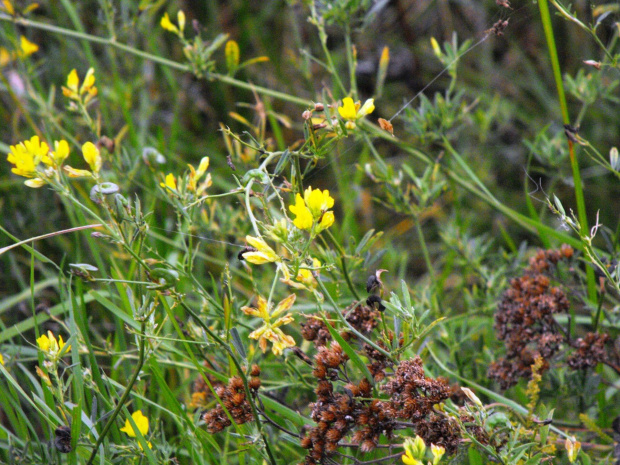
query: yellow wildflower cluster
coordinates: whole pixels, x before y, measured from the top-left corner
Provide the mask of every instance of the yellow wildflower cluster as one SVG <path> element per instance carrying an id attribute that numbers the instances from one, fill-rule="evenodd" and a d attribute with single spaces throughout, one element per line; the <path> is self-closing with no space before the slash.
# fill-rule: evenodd
<path id="1" fill-rule="evenodd" d="M 65 347 L 65 343 L 61 335 L 59 335 L 57 340 L 52 332 L 48 330 L 47 335 L 43 334 L 36 340 L 39 347 L 45 354 L 51 358 L 56 358 L 63 349 Z M 71 345 L 67 345 L 67 351 L 71 350 Z"/>
<path id="2" fill-rule="evenodd" d="M 38 136 L 34 136 L 29 140 L 24 141 L 11 147 L 7 159 L 13 165 L 12 172 L 17 175 L 29 178 L 25 183 L 29 187 L 36 188 L 41 187 L 53 177 L 58 178 L 60 169 L 63 168 L 69 177 L 97 176 L 101 167 L 102 161 L 99 150 L 92 142 L 87 142 L 81 147 L 85 161 L 90 165 L 92 171 L 75 169 L 69 166 L 62 166 L 71 151 L 66 140 L 54 141 L 55 150 L 51 152 L 47 143 L 40 140 Z M 38 169 L 42 162 L 45 169 Z"/>
<path id="3" fill-rule="evenodd" d="M 345 127 L 350 130 L 356 129 L 356 121 L 373 112 L 375 108 L 374 103 L 374 99 L 367 99 L 362 107 L 359 101 L 354 103 L 353 98 L 347 97 L 342 100 L 343 105 L 338 107 L 338 111 L 341 117 L 346 120 Z"/>
<path id="4" fill-rule="evenodd" d="M 211 175 L 209 173 L 199 185 L 199 182 L 206 172 L 209 166 L 209 157 L 203 157 L 201 160 L 197 169 L 188 163 L 189 171 L 185 185 L 187 191 L 199 196 L 200 196 L 204 193 L 206 189 L 212 185 Z M 171 172 L 165 178 L 164 182 L 159 185 L 168 191 L 177 194 L 181 194 L 182 190 L 183 181 L 180 176 L 177 180 Z"/>
<path id="5" fill-rule="evenodd" d="M 247 315 L 255 316 L 263 319 L 263 325 L 248 336 L 253 339 L 259 340 L 259 346 L 264 353 L 267 349 L 268 341 L 273 342 L 272 351 L 274 355 L 280 355 L 285 348 L 296 346 L 293 338 L 283 333 L 280 327 L 293 321 L 293 316 L 289 313 L 283 316 L 279 316 L 291 308 L 295 301 L 296 295 L 292 294 L 279 303 L 274 310 L 270 313 L 272 304 L 269 304 L 263 297 L 259 296 L 257 308 L 244 306 L 241 310 Z"/>
<path id="6" fill-rule="evenodd" d="M 80 80 L 76 69 L 73 69 L 68 75 L 66 87 L 64 85 L 62 88 L 63 95 L 71 99 L 82 103 L 86 105 L 97 95 L 98 91 L 96 87 L 94 86 L 95 82 L 94 68 L 90 68 L 85 75 L 82 85 L 80 87 Z"/>
<path id="7" fill-rule="evenodd" d="M 142 414 L 141 410 L 136 410 L 131 416 L 135 424 L 142 436 L 146 436 L 148 432 L 149 428 L 149 421 L 147 417 Z M 136 439 L 137 435 L 133 427 L 128 419 L 126 419 L 124 427 L 119 430 L 125 432 L 128 436 Z M 151 442 L 147 442 L 150 449 L 152 446 Z M 142 447 L 140 444 L 140 450 Z"/>
<path id="8" fill-rule="evenodd" d="M 182 37 L 183 37 L 186 20 L 185 13 L 180 9 L 177 14 L 178 27 L 172 23 L 168 14 L 169 13 L 165 13 L 161 19 L 160 24 L 162 28 L 170 32 L 172 32 Z"/>
<path id="9" fill-rule="evenodd" d="M 333 224 L 335 219 L 333 211 L 327 211 L 334 206 L 334 200 L 329 194 L 328 190 L 313 189 L 309 186 L 304 192 L 304 197 L 297 193 L 295 205 L 289 206 L 290 211 L 297 216 L 293 222 L 296 227 L 303 230 L 309 230 L 314 228 L 314 232 L 318 233 L 329 227 Z"/>
<path id="10" fill-rule="evenodd" d="M 401 457 L 404 464 L 407 465 L 424 465 L 423 459 L 426 451 L 426 445 L 420 436 L 416 436 L 416 439 L 407 438 L 403 444 L 406 453 Z M 431 451 L 433 458 L 432 464 L 437 465 L 445 453 L 445 449 L 444 447 L 431 444 Z"/>

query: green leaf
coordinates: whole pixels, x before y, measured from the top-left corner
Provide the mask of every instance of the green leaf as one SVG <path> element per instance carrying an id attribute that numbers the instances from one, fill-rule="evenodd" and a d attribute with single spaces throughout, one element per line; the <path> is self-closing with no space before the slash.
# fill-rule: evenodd
<path id="1" fill-rule="evenodd" d="M 357 353 L 340 335 L 327 321 L 323 316 L 323 321 L 330 333 L 333 338 L 342 348 L 352 362 L 364 375 L 369 382 L 374 386 L 374 379 L 371 374 L 366 365 L 361 359 Z"/>

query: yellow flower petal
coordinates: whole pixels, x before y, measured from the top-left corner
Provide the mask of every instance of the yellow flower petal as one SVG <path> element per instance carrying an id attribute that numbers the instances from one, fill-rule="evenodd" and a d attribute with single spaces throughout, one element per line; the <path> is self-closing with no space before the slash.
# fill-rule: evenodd
<path id="1" fill-rule="evenodd" d="M 160 183 L 161 187 L 172 189 L 170 190 L 176 191 L 177 189 L 176 179 L 172 173 L 170 173 L 166 176 L 165 181 L 165 183 Z"/>
<path id="2" fill-rule="evenodd" d="M 88 170 L 76 169 L 70 166 L 67 165 L 63 167 L 63 169 L 67 174 L 70 178 L 91 177 L 92 173 Z"/>
<path id="3" fill-rule="evenodd" d="M 65 140 L 61 140 L 59 141 L 55 141 L 55 150 L 52 154 L 53 159 L 57 165 L 62 165 L 65 159 L 69 156 L 70 150 L 68 142 Z"/>
<path id="4" fill-rule="evenodd" d="M 328 228 L 333 225 L 335 221 L 335 217 L 333 211 L 328 211 L 323 214 L 323 215 L 319 223 L 317 228 L 317 232 L 320 232 Z"/>
<path id="5" fill-rule="evenodd" d="M 201 160 L 197 170 L 196 171 L 196 176 L 197 180 L 201 178 L 207 170 L 209 166 L 209 161 L 210 163 L 209 157 L 205 157 L 201 159 Z"/>
<path id="6" fill-rule="evenodd" d="M 247 235 L 246 240 L 249 244 L 257 250 L 257 252 L 249 252 L 243 254 L 243 258 L 247 261 L 251 263 L 258 264 L 262 264 L 268 262 L 274 262 L 279 260 L 278 256 L 275 252 L 262 238 L 258 238 L 251 236 Z"/>
<path id="7" fill-rule="evenodd" d="M 84 159 L 89 165 L 93 173 L 97 173 L 101 170 L 102 160 L 99 149 L 90 141 L 83 144 L 82 149 Z"/>
<path id="8" fill-rule="evenodd" d="M 75 70 L 74 68 L 69 74 L 67 78 L 67 88 L 71 91 L 75 93 L 78 93 L 79 79 L 76 68 Z"/>
<path id="9" fill-rule="evenodd" d="M 355 120 L 357 113 L 353 99 L 349 97 L 347 97 L 342 100 L 343 105 L 338 107 L 338 111 L 341 117 L 346 120 Z"/>
<path id="10" fill-rule="evenodd" d="M 43 334 L 36 341 L 39 347 L 42 351 L 46 352 L 50 349 L 51 343 L 51 342 L 47 335 Z"/>
<path id="11" fill-rule="evenodd" d="M 2 354 L 0 354 L 0 364 L 4 366 L 5 364 L 4 358 Z"/>
<path id="12" fill-rule="evenodd" d="M 374 103 L 374 99 L 368 99 L 364 104 L 359 110 L 357 113 L 356 118 L 358 119 L 372 113 L 375 109 Z"/>
<path id="13" fill-rule="evenodd" d="M 178 29 L 177 28 L 170 20 L 168 13 L 165 13 L 161 19 L 160 23 L 161 27 L 168 31 L 178 33 Z"/>
<path id="14" fill-rule="evenodd" d="M 289 310 L 293 305 L 296 299 L 296 294 L 292 294 L 287 297 L 281 301 L 280 301 L 271 315 L 271 318 L 276 318 L 284 312 Z"/>
<path id="15" fill-rule="evenodd" d="M 289 209 L 296 217 L 293 223 L 298 229 L 311 229 L 313 222 L 313 216 L 310 210 L 309 210 L 300 194 L 296 194 L 296 201 L 295 205 L 290 205 Z"/>
<path id="16" fill-rule="evenodd" d="M 177 18 L 179 26 L 180 31 L 183 32 L 185 27 L 186 22 L 186 18 L 185 13 L 181 10 L 179 10 L 177 14 Z"/>
<path id="17" fill-rule="evenodd" d="M 22 36 L 21 35 L 20 41 L 20 45 L 21 51 L 24 57 L 30 56 L 39 50 L 39 46 L 36 44 L 29 41 L 26 37 Z"/>
<path id="18" fill-rule="evenodd" d="M 133 420 L 142 436 L 144 436 L 148 433 L 149 425 L 149 421 L 147 417 L 142 414 L 141 410 L 137 410 L 131 415 Z M 128 419 L 127 418 L 124 427 L 119 430 L 124 432 L 130 437 L 137 437 L 136 433 Z"/>
<path id="19" fill-rule="evenodd" d="M 95 82 L 94 68 L 91 67 L 87 72 L 86 77 L 85 75 L 84 81 L 80 89 L 80 95 L 81 95 L 90 90 L 93 86 Z"/>
<path id="20" fill-rule="evenodd" d="M 34 178 L 25 181 L 24 184 L 29 187 L 34 188 L 39 188 L 45 185 L 45 181 L 43 179 L 39 178 Z"/>

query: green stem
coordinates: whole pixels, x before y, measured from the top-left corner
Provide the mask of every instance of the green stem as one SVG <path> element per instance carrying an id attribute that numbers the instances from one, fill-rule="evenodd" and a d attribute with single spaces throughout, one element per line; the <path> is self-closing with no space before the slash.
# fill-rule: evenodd
<path id="1" fill-rule="evenodd" d="M 561 72 L 554 36 L 550 14 L 547 0 L 539 0 L 538 4 L 552 66 L 554 77 L 556 84 L 560 107 L 564 124 L 570 124 L 570 119 L 568 111 Z M 588 225 L 582 184 L 578 162 L 575 156 L 573 142 L 568 140 L 569 153 L 573 176 L 574 183 L 578 217 L 582 230 L 588 231 Z M 595 278 L 593 270 L 590 266 L 586 270 L 588 294 L 590 300 L 596 303 L 597 297 Z"/>
<path id="2" fill-rule="evenodd" d="M 332 306 L 336 312 L 341 321 L 346 325 L 348 329 L 352 332 L 359 338 L 392 361 L 392 362 L 396 362 L 393 356 L 388 352 L 371 341 L 358 331 L 347 321 L 339 307 L 330 294 L 321 280 L 317 280 L 319 286 L 322 292 L 326 295 Z"/>
<path id="3" fill-rule="evenodd" d="M 247 378 L 240 364 L 237 360 L 229 345 L 213 332 L 185 302 L 179 298 L 176 298 L 177 302 L 185 309 L 196 323 L 226 351 L 233 362 L 243 382 L 247 400 L 250 403 L 257 428 L 261 436 L 271 463 L 273 465 L 278 465 L 274 457 L 262 427 L 256 406 L 252 395 L 249 388 Z"/>
<path id="4" fill-rule="evenodd" d="M 337 248 L 340 255 L 340 259 L 343 276 L 344 276 L 346 283 L 356 300 L 361 301 L 361 299 L 354 286 L 351 279 L 347 268 L 346 261 L 346 255 L 345 251 L 339 243 L 338 243 L 329 229 L 327 229 L 326 232 L 329 238 L 333 245 Z"/>
<path id="5" fill-rule="evenodd" d="M 426 243 L 420 222 L 417 214 L 410 208 L 410 212 L 414 222 L 420 246 L 431 282 L 435 288 L 436 283 L 436 279 L 429 252 Z"/>
<path id="6" fill-rule="evenodd" d="M 191 66 L 164 58 L 138 49 L 116 41 L 114 38 L 104 38 L 60 27 L 26 19 L 14 17 L 4 14 L 0 14 L 0 21 L 8 21 L 22 26 L 35 28 L 75 38 L 113 47 L 128 53 L 180 71 L 191 72 Z M 281 92 L 241 81 L 229 76 L 217 73 L 207 73 L 205 78 L 215 80 L 240 88 L 252 91 L 278 99 L 306 107 L 312 106 L 312 102 L 308 100 Z"/>
<path id="7" fill-rule="evenodd" d="M 89 459 L 86 465 L 91 465 L 96 456 L 98 448 L 102 443 L 105 437 L 113 425 L 116 418 L 127 400 L 144 364 L 145 346 L 145 339 L 144 334 L 146 325 L 146 321 L 142 321 L 141 327 L 139 345 L 140 343 L 139 352 L 139 357 L 137 363 L 137 367 L 118 404 L 112 413 L 105 425 L 104 428 L 99 436 Z"/>

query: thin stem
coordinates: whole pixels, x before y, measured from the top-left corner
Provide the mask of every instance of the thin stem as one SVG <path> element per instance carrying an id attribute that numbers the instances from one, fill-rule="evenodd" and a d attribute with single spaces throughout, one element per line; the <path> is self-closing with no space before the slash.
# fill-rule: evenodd
<path id="1" fill-rule="evenodd" d="M 48 31 L 66 36 L 114 47 L 125 52 L 180 71 L 189 72 L 193 71 L 189 65 L 170 60 L 138 49 L 119 42 L 114 38 L 109 39 L 64 28 L 22 18 L 13 17 L 5 14 L 0 14 L 0 21 L 8 21 L 19 25 Z M 210 80 L 215 80 L 240 88 L 255 92 L 305 107 L 311 106 L 312 102 L 308 100 L 264 87 L 251 84 L 238 80 L 232 77 L 216 73 L 207 73 L 206 78 Z"/>
<path id="2" fill-rule="evenodd" d="M 351 325 L 346 319 L 343 314 L 341 310 L 332 297 L 321 280 L 317 280 L 318 284 L 322 291 L 327 297 L 340 319 L 347 327 L 353 333 L 359 338 L 392 361 L 392 362 L 396 362 L 393 356 L 388 352 L 367 338 Z"/>
<path id="3" fill-rule="evenodd" d="M 550 14 L 547 0 L 540 0 L 538 4 L 554 75 L 563 122 L 565 125 L 570 124 L 570 118 L 568 110 L 561 71 L 554 36 Z M 568 140 L 569 153 L 575 189 L 575 194 L 579 221 L 583 230 L 589 230 L 588 226 L 583 189 L 581 179 L 579 165 L 574 152 L 574 145 L 572 141 Z M 589 267 L 586 270 L 588 294 L 590 300 L 596 303 L 597 297 L 595 278 L 593 269 Z"/>
<path id="4" fill-rule="evenodd" d="M 246 397 L 251 407 L 257 428 L 262 438 L 268 456 L 272 465 L 277 465 L 276 461 L 262 427 L 262 424 L 258 415 L 258 411 L 248 385 L 247 377 L 240 364 L 237 360 L 229 345 L 213 332 L 187 304 L 179 296 L 175 296 L 177 301 L 189 314 L 196 323 L 226 351 L 237 369 L 237 371 L 242 380 L 246 394 Z"/>
<path id="5" fill-rule="evenodd" d="M 102 443 L 129 396 L 132 388 L 136 381 L 142 369 L 144 363 L 145 347 L 145 339 L 144 335 L 146 324 L 146 320 L 142 320 L 139 343 L 140 344 L 139 351 L 139 356 L 136 369 L 121 398 L 118 404 L 112 413 L 105 425 L 104 428 L 99 436 L 89 459 L 86 465 L 91 465 L 96 456 L 99 447 Z"/>
<path id="6" fill-rule="evenodd" d="M 346 282 L 355 299 L 359 301 L 361 299 L 355 288 L 353 284 L 347 268 L 345 256 L 345 251 L 339 243 L 338 243 L 329 229 L 326 230 L 327 235 L 334 246 L 337 248 L 340 255 L 340 260 L 343 274 Z"/>

